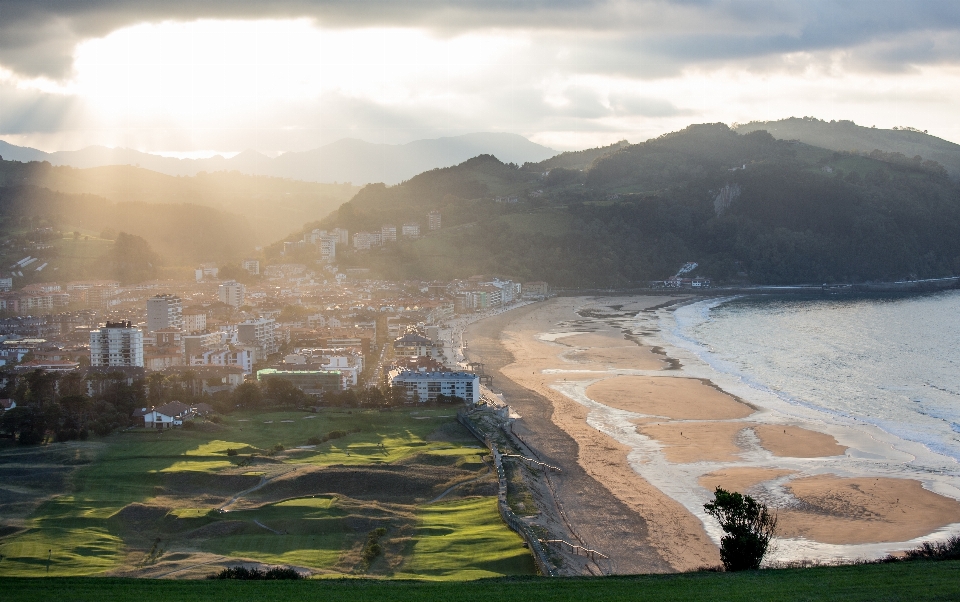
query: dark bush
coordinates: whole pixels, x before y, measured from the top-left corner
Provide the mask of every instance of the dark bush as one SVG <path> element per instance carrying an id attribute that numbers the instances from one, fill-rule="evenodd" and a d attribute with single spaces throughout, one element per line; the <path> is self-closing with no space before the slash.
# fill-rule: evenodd
<path id="1" fill-rule="evenodd" d="M 306 442 L 310 445 L 318 445 L 324 442 L 322 439 L 318 437 L 310 437 Z"/>
<path id="2" fill-rule="evenodd" d="M 226 455 L 229 456 L 237 456 L 238 454 L 238 450 L 233 448 L 228 448 L 226 451 Z"/>
<path id="3" fill-rule="evenodd" d="M 220 573 L 212 574 L 206 578 L 211 579 L 256 580 L 296 580 L 304 578 L 294 569 L 287 567 L 274 567 L 264 571 L 256 568 L 250 569 L 242 566 L 226 567 Z"/>
<path id="4" fill-rule="evenodd" d="M 721 540 L 720 556 L 726 571 L 750 570 L 759 568 L 769 544 L 775 533 L 777 522 L 776 516 L 769 513 L 766 505 L 756 501 L 751 497 L 716 487 L 714 501 L 704 505 L 705 511 L 718 520 L 725 535 Z"/>
<path id="5" fill-rule="evenodd" d="M 906 552 L 905 559 L 910 560 L 956 560 L 960 559 L 960 537 L 956 535 L 944 542 L 925 542 L 920 547 Z"/>

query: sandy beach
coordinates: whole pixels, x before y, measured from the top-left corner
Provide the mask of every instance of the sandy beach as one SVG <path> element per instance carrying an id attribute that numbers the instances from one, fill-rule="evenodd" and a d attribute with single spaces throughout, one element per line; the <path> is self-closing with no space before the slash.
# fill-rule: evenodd
<path id="1" fill-rule="evenodd" d="M 716 486 L 752 494 L 778 510 L 780 560 L 874 556 L 914 546 L 917 540 L 960 521 L 960 502 L 925 488 L 919 480 L 850 474 L 851 456 L 860 453 L 812 424 L 787 423 L 770 410 L 723 391 L 710 380 L 688 374 L 665 349 L 643 343 L 629 332 L 637 316 L 679 300 L 668 297 L 634 297 L 626 298 L 558 298 L 478 322 L 469 328 L 470 360 L 486 362 L 495 385 L 518 415 L 513 429 L 548 461 L 563 468 L 569 487 L 560 479 L 555 491 L 576 538 L 612 557 L 610 573 L 685 571 L 719 563 L 719 528 L 701 510 Z"/>

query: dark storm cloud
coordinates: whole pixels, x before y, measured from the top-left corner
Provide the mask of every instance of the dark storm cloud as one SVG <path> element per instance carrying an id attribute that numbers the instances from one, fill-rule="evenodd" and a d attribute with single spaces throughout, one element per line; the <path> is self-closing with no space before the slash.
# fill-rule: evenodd
<path id="1" fill-rule="evenodd" d="M 202 0 L 0 0 L 0 63 L 22 74 L 61 77 L 69 71 L 74 46 L 84 39 L 103 36 L 120 27 L 144 21 L 189 20 L 204 18 L 315 18 L 325 27 L 422 26 L 443 36 L 491 28 L 528 30 L 550 43 L 567 45 L 573 57 L 570 66 L 590 72 L 653 76 L 673 74 L 687 65 L 758 58 L 792 52 L 818 52 L 887 42 L 887 46 L 861 63 L 883 70 L 904 61 L 918 64 L 955 60 L 940 46 L 918 44 L 913 38 L 934 35 L 958 36 L 960 25 L 960 3 L 955 0 L 898 1 L 886 0 L 780 0 L 687 0 L 665 1 L 513 0 L 407 1 L 305 0 L 234 0 L 229 2 Z M 903 40 L 903 48 L 888 42 Z"/>

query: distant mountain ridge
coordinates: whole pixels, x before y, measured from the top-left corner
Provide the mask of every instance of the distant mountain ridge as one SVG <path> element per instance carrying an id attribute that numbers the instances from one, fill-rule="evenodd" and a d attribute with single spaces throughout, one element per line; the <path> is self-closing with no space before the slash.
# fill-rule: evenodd
<path id="1" fill-rule="evenodd" d="M 117 165 L 132 165 L 174 176 L 192 176 L 201 172 L 238 171 L 245 174 L 280 177 L 311 182 L 350 182 L 357 184 L 376 182 L 395 184 L 428 170 L 455 165 L 481 154 L 490 154 L 507 163 L 539 162 L 557 155 L 558 151 L 535 143 L 517 134 L 503 133 L 475 133 L 458 136 L 419 140 L 400 145 L 371 143 L 355 139 L 343 139 L 305 152 L 291 152 L 272 158 L 252 150 L 245 151 L 231 158 L 220 156 L 203 159 L 181 159 L 150 154 L 131 149 L 94 146 L 74 151 L 59 151 L 50 153 L 27 147 L 16 146 L 0 140 L 0 156 L 7 160 L 26 162 L 33 161 L 47 161 L 52 164 L 83 168 Z"/>
<path id="2" fill-rule="evenodd" d="M 825 121 L 810 117 L 799 118 L 793 117 L 774 121 L 758 121 L 734 125 L 732 129 L 742 134 L 765 129 L 775 138 L 783 140 L 797 140 L 806 144 L 836 151 L 856 151 L 867 153 L 876 150 L 901 153 L 910 158 L 919 155 L 925 160 L 936 161 L 942 165 L 953 179 L 960 179 L 960 145 L 911 128 L 883 129 L 861 126 L 849 120 Z"/>

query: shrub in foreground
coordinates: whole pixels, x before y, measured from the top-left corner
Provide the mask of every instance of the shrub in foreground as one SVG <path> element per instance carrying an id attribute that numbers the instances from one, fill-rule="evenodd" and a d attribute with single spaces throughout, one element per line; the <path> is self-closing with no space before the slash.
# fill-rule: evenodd
<path id="1" fill-rule="evenodd" d="M 769 544 L 775 533 L 777 522 L 776 516 L 769 513 L 766 505 L 756 501 L 750 496 L 727 491 L 717 486 L 714 500 L 704 505 L 705 511 L 718 520 L 725 534 L 721 541 L 720 554 L 725 570 L 730 571 L 750 570 L 759 568 Z"/>
<path id="2" fill-rule="evenodd" d="M 264 571 L 260 569 L 256 568 L 249 569 L 243 566 L 225 567 L 221 572 L 209 575 L 207 579 L 220 579 L 224 580 L 228 579 L 241 580 L 296 580 L 301 579 L 304 577 L 294 569 L 287 567 L 274 567 Z"/>

